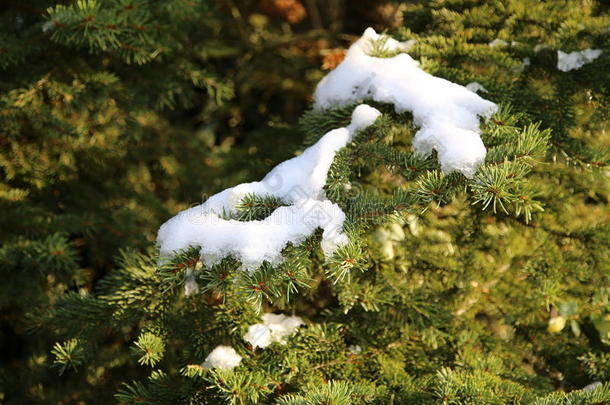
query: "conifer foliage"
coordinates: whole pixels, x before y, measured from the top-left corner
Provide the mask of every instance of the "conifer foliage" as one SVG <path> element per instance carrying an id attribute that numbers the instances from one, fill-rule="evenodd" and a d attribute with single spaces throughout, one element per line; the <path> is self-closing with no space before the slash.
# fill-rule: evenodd
<path id="1" fill-rule="evenodd" d="M 346 237 L 332 249 L 324 249 L 327 229 L 320 226 L 285 245 L 280 260 L 266 260 L 254 269 L 243 265 L 236 254 L 205 256 L 206 246 L 188 245 L 168 256 L 134 227 L 153 229 L 196 198 L 203 181 L 187 162 L 176 166 L 171 159 L 202 158 L 205 144 L 190 139 L 178 119 L 195 106 L 212 116 L 230 102 L 232 83 L 213 70 L 220 68 L 200 57 L 207 47 L 185 48 L 203 28 L 190 18 L 198 13 L 212 20 L 222 11 L 203 1 L 79 1 L 52 5 L 35 24 L 7 11 L 3 16 L 20 27 L 6 33 L 0 65 L 19 85 L 0 81 L 7 90 L 0 98 L 3 152 L 2 222 L 8 226 L 0 256 L 9 290 L 25 292 L 16 296 L 3 289 L 0 302 L 33 331 L 40 346 L 28 361 L 27 383 L 17 383 L 5 368 L 1 389 L 15 403 L 31 401 L 142 404 L 266 403 L 283 404 L 596 404 L 610 402 L 610 243 L 608 161 L 610 88 L 610 8 L 602 2 L 513 0 L 501 1 L 436 0 L 400 2 L 401 25 L 390 32 L 402 45 L 384 35 L 369 41 L 368 56 L 381 59 L 396 58 L 406 51 L 425 72 L 465 86 L 498 106 L 480 121 L 479 134 L 488 152 L 473 172 L 443 168 L 440 148 L 426 156 L 413 147 L 422 123 L 416 112 L 397 108 L 371 91 L 344 103 L 311 106 L 300 118 L 301 157 L 339 128 L 351 128 L 344 146 L 336 150 L 326 176 L 322 197 L 345 215 L 340 232 Z M 216 217 L 242 230 L 241 224 L 259 224 L 300 201 L 283 195 L 247 193 L 222 206 Z M 56 73 L 34 65 L 41 54 L 35 35 L 47 37 L 59 62 Z M 564 53 L 596 49 L 595 56 L 565 70 Z M 214 189 L 236 186 L 242 178 L 229 162 L 221 171 L 228 174 Z M 379 112 L 365 125 L 355 125 L 362 102 Z M 94 266 L 97 260 L 107 264 L 107 271 L 91 280 L 81 263 Z M 20 69 L 27 60 L 40 70 L 38 78 Z M 124 247 L 112 263 L 103 257 L 117 245 Z M 80 197 L 94 193 L 100 202 L 88 205 Z M 18 393 L 8 385 L 28 386 L 29 393 Z M 83 244 L 96 256 L 83 261 Z M 103 231 L 105 224 L 122 224 L 125 228 Z M 36 46 L 22 47 L 23 37 L 30 38 Z M 257 142 L 274 144 L 273 138 L 255 137 Z M 91 249 L 91 241 L 99 241 L 106 249 Z M 118 182 L 119 188 L 103 188 L 107 182 Z M 165 169 L 162 183 L 152 179 Z"/>

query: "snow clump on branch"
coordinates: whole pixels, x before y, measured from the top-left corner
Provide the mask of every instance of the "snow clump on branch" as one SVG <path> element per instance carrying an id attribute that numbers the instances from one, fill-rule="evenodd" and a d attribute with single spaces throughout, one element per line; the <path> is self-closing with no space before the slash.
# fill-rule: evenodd
<path id="1" fill-rule="evenodd" d="M 498 110 L 496 105 L 462 86 L 432 75 L 419 68 L 419 63 L 405 53 L 403 43 L 376 33 L 372 28 L 368 28 L 360 39 L 350 47 L 343 62 L 327 75 L 318 85 L 315 92 L 315 107 L 319 109 L 327 109 L 367 99 L 393 104 L 397 113 L 408 111 L 413 113 L 414 123 L 420 128 L 413 140 L 414 151 L 423 155 L 428 155 L 436 148 L 443 173 L 458 171 L 471 179 L 479 166 L 486 157 L 486 149 L 479 135 L 479 117 L 489 117 Z M 376 41 L 383 41 L 384 51 L 404 52 L 392 57 L 382 58 L 371 56 Z"/>
<path id="2" fill-rule="evenodd" d="M 275 267 L 283 261 L 281 251 L 290 243 L 298 245 L 319 228 L 323 229 L 321 248 L 328 257 L 339 247 L 347 244 L 348 239 L 343 230 L 345 214 L 339 206 L 326 199 L 324 191 L 327 175 L 336 153 L 350 142 L 356 133 L 372 125 L 381 114 L 374 108 L 362 103 L 353 110 L 351 123 L 346 127 L 331 130 L 300 155 L 281 163 L 273 169 L 259 182 L 244 183 L 215 194 L 202 204 L 180 212 L 161 226 L 157 237 L 161 258 L 171 257 L 176 251 L 192 246 L 199 247 L 202 261 L 207 267 L 216 264 L 226 257 L 232 256 L 241 262 L 243 270 L 253 271 L 266 261 Z M 226 213 L 232 212 L 241 199 L 250 194 L 262 196 L 275 196 L 288 206 L 278 207 L 264 220 L 240 221 L 226 218 Z"/>
<path id="3" fill-rule="evenodd" d="M 558 70 L 565 72 L 578 69 L 586 64 L 591 62 L 596 59 L 602 54 L 602 50 L 596 49 L 587 49 L 580 51 L 575 51 L 570 53 L 566 53 L 560 50 L 557 51 L 557 55 L 558 59 L 557 66 Z"/>
<path id="4" fill-rule="evenodd" d="M 229 346 L 219 345 L 207 356 L 202 366 L 208 370 L 215 368 L 223 370 L 230 370 L 234 368 L 240 364 L 242 358 L 233 348 Z"/>
<path id="5" fill-rule="evenodd" d="M 251 344 L 253 348 L 259 347 L 264 348 L 275 342 L 285 344 L 285 338 L 293 334 L 300 326 L 304 325 L 303 320 L 297 316 L 288 316 L 281 314 L 266 313 L 262 317 L 263 323 L 254 324 L 249 327 L 248 331 L 244 336 L 244 340 Z"/>

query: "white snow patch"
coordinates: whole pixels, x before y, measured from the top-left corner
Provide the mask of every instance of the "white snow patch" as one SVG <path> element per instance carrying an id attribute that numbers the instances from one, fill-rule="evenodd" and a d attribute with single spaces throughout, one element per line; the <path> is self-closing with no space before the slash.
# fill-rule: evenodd
<path id="1" fill-rule="evenodd" d="M 491 47 L 495 47 L 506 46 L 508 45 L 508 42 L 504 40 L 497 38 L 487 44 Z"/>
<path id="2" fill-rule="evenodd" d="M 251 344 L 253 348 L 260 347 L 264 348 L 268 346 L 272 343 L 271 331 L 269 327 L 261 323 L 252 325 L 248 328 L 248 332 L 243 336 L 244 340 Z"/>
<path id="3" fill-rule="evenodd" d="M 362 353 L 362 349 L 361 346 L 357 345 L 350 345 L 348 348 L 349 351 L 353 354 L 360 354 Z"/>
<path id="4" fill-rule="evenodd" d="M 247 333 L 244 335 L 244 339 L 253 346 L 253 348 L 259 347 L 264 348 L 275 342 L 284 344 L 286 337 L 291 335 L 301 326 L 305 324 L 300 317 L 294 316 L 288 316 L 281 314 L 266 313 L 262 317 L 263 323 L 255 324 L 250 326 Z"/>
<path id="5" fill-rule="evenodd" d="M 288 243 L 299 244 L 318 228 L 323 229 L 321 246 L 326 256 L 330 255 L 339 247 L 347 243 L 348 239 L 342 230 L 345 215 L 339 206 L 326 199 L 323 189 L 326 182 L 328 172 L 337 151 L 350 142 L 355 133 L 371 125 L 381 115 L 379 111 L 363 103 L 354 109 L 350 126 L 330 131 L 300 155 L 276 166 L 259 182 L 244 183 L 225 190 L 209 198 L 205 203 L 180 212 L 161 226 L 157 238 L 162 258 L 170 257 L 175 251 L 191 246 L 199 247 L 202 261 L 205 265 L 210 266 L 231 255 L 241 262 L 244 269 L 253 271 L 265 261 L 278 266 L 283 260 L 281 253 Z M 273 195 L 290 205 L 277 208 L 272 214 L 263 220 L 245 222 L 222 218 L 223 214 L 232 211 L 237 203 L 248 194 Z"/>
<path id="6" fill-rule="evenodd" d="M 487 93 L 488 91 L 484 86 L 479 83 L 475 81 L 475 82 L 468 83 L 465 87 L 469 90 L 475 93 L 480 92 L 482 92 Z"/>
<path id="7" fill-rule="evenodd" d="M 584 387 L 583 388 L 582 390 L 586 392 L 591 392 L 595 390 L 599 387 L 603 385 L 601 382 L 597 381 L 596 381 Z"/>
<path id="8" fill-rule="evenodd" d="M 442 169 L 445 173 L 458 171 L 471 178 L 478 167 L 485 159 L 486 149 L 479 135 L 479 116 L 490 117 L 497 109 L 497 105 L 484 99 L 462 86 L 426 73 L 418 67 L 419 63 L 405 53 L 389 58 L 380 58 L 369 56 L 372 41 L 378 40 L 380 36 L 372 28 L 368 28 L 360 39 L 353 44 L 348 51 L 344 61 L 319 82 L 314 95 L 316 108 L 325 109 L 369 98 L 381 102 L 392 103 L 397 112 L 412 111 L 415 125 L 420 127 L 414 138 L 413 145 L 416 152 L 425 155 L 431 154 L 433 148 L 437 150 Z M 401 50 L 398 40 L 388 39 L 385 44 L 387 49 Z"/>
<path id="9" fill-rule="evenodd" d="M 189 268 L 186 272 L 184 285 L 185 291 L 185 295 L 188 296 L 195 294 L 199 292 L 199 287 L 196 280 L 196 274 L 194 270 Z"/>
<path id="10" fill-rule="evenodd" d="M 219 345 L 208 355 L 202 365 L 205 369 L 209 370 L 215 368 L 223 370 L 230 370 L 234 368 L 240 364 L 242 358 L 233 348 L 229 346 Z"/>
<path id="11" fill-rule="evenodd" d="M 557 67 L 561 71 L 565 72 L 581 68 L 584 65 L 591 62 L 597 58 L 602 54 L 602 50 L 598 49 L 586 49 L 581 51 L 575 51 L 570 53 L 566 53 L 560 50 L 557 51 L 558 60 Z"/>

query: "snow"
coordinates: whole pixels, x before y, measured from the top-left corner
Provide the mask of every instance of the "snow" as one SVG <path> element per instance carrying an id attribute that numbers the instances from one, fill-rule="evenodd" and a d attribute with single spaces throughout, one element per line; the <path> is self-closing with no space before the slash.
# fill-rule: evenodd
<path id="1" fill-rule="evenodd" d="M 488 44 L 490 47 L 496 47 L 507 46 L 508 44 L 508 42 L 504 40 L 497 38 L 496 38 Z"/>
<path id="2" fill-rule="evenodd" d="M 381 114 L 378 110 L 363 104 L 354 109 L 351 122 L 347 127 L 335 129 L 327 133 L 315 144 L 308 148 L 300 155 L 276 166 L 259 182 L 244 183 L 225 190 L 209 198 L 205 203 L 180 212 L 161 226 L 157 238 L 162 259 L 170 257 L 178 250 L 191 246 L 199 247 L 202 261 L 207 266 L 214 265 L 227 256 L 232 256 L 241 262 L 243 269 L 251 271 L 257 268 L 265 261 L 278 266 L 283 260 L 281 253 L 288 243 L 299 244 L 318 228 L 323 229 L 321 247 L 326 256 L 330 255 L 339 247 L 349 242 L 342 230 L 345 214 L 337 205 L 326 199 L 323 188 L 326 182 L 328 172 L 337 151 L 347 144 L 357 132 L 373 124 Z M 231 212 L 242 198 L 249 194 L 276 196 L 288 205 L 277 208 L 272 214 L 263 220 L 245 222 L 223 218 L 223 214 Z"/>
<path id="3" fill-rule="evenodd" d="M 262 316 L 263 324 L 269 327 L 271 331 L 272 339 L 277 342 L 284 343 L 286 337 L 293 334 L 296 330 L 296 329 L 304 324 L 303 320 L 297 316 L 288 316 L 281 314 L 266 313 Z"/>
<path id="4" fill-rule="evenodd" d="M 263 323 L 254 324 L 249 327 L 248 331 L 244 336 L 244 340 L 251 344 L 253 348 L 259 347 L 264 348 L 275 342 L 285 344 L 285 337 L 292 335 L 297 329 L 304 324 L 301 318 L 296 316 L 288 316 L 281 314 L 266 313 L 262 317 Z"/>
<path id="5" fill-rule="evenodd" d="M 378 110 L 365 104 L 360 104 L 362 105 L 357 106 L 353 112 L 351 122 L 347 128 L 351 133 L 354 133 L 361 130 L 366 128 L 372 124 L 381 114 Z"/>
<path id="6" fill-rule="evenodd" d="M 323 229 L 321 247 L 327 257 L 349 241 L 343 230 L 345 215 L 339 206 L 326 199 L 324 191 L 328 171 L 338 150 L 347 145 L 356 133 L 372 125 L 381 113 L 368 105 L 362 104 L 354 109 L 351 122 L 347 127 L 332 130 L 301 154 L 278 165 L 260 181 L 240 184 L 214 195 L 202 204 L 180 212 L 160 227 L 157 238 L 162 261 L 188 246 L 199 247 L 203 265 L 212 266 L 230 255 L 240 261 L 243 270 L 252 271 L 267 262 L 274 266 L 283 262 L 282 251 L 288 244 L 299 244 L 318 228 Z M 321 109 L 354 102 L 368 98 L 381 102 L 392 103 L 397 112 L 411 111 L 419 129 L 412 142 L 415 152 L 426 156 L 436 149 L 442 170 L 446 173 L 457 171 L 472 179 L 477 168 L 485 159 L 486 149 L 479 135 L 479 117 L 488 117 L 497 110 L 497 106 L 464 87 L 424 72 L 408 54 L 401 53 L 391 58 L 377 58 L 368 55 L 373 41 L 381 37 L 370 27 L 359 40 L 351 46 L 344 61 L 318 84 L 315 94 L 315 107 Z M 276 196 L 286 205 L 275 209 L 266 219 L 255 221 L 237 221 L 227 216 L 244 197 L 249 194 Z M 383 36 L 385 49 L 403 51 L 413 45 L 413 41 L 401 42 Z M 185 280 L 185 293 L 189 295 L 197 292 L 198 288 L 194 275 L 190 272 Z"/>
<path id="7" fill-rule="evenodd" d="M 479 135 L 479 117 L 490 117 L 497 109 L 497 105 L 484 99 L 462 86 L 426 73 L 418 67 L 419 63 L 404 52 L 390 58 L 380 58 L 369 56 L 372 41 L 378 40 L 381 36 L 369 27 L 360 39 L 350 47 L 343 62 L 321 80 L 315 91 L 315 108 L 326 109 L 355 102 L 364 99 L 372 99 L 379 102 L 392 103 L 397 112 L 412 111 L 415 125 L 420 128 L 412 142 L 416 152 L 423 155 L 429 155 L 433 149 L 437 150 L 442 171 L 446 173 L 457 171 L 472 179 L 477 168 L 485 159 L 486 149 Z M 386 41 L 385 46 L 387 50 L 403 50 L 401 43 L 390 38 Z"/>
<path id="8" fill-rule="evenodd" d="M 219 345 L 207 356 L 202 366 L 206 369 L 210 369 L 217 368 L 223 370 L 230 370 L 234 368 L 240 364 L 242 358 L 233 348 L 229 346 Z"/>
<path id="9" fill-rule="evenodd" d="M 599 387 L 603 385 L 601 382 L 597 381 L 594 382 L 589 384 L 582 388 L 582 390 L 586 392 L 590 392 L 595 390 Z"/>
<path id="10" fill-rule="evenodd" d="M 247 332 L 244 336 L 244 340 L 251 344 L 253 348 L 260 347 L 264 348 L 268 346 L 272 343 L 271 331 L 269 327 L 263 324 L 254 324 L 249 327 Z"/>
<path id="11" fill-rule="evenodd" d="M 557 64 L 557 68 L 562 71 L 565 72 L 581 68 L 584 65 L 591 62 L 597 58 L 602 54 L 602 50 L 598 49 L 587 49 L 580 51 L 575 51 L 570 53 L 566 53 L 560 50 L 557 51 L 558 60 Z"/>
<path id="12" fill-rule="evenodd" d="M 348 349 L 352 354 L 356 354 L 357 355 L 362 353 L 362 349 L 361 346 L 357 345 L 350 345 L 348 348 Z"/>
<path id="13" fill-rule="evenodd" d="M 194 269 L 193 269 L 188 268 L 186 272 L 185 279 L 184 288 L 185 286 L 185 295 L 188 296 L 195 294 L 199 292 L 199 287 L 196 280 L 196 277 Z"/>
<path id="14" fill-rule="evenodd" d="M 465 87 L 469 90 L 475 93 L 479 92 L 483 92 L 487 93 L 488 91 L 484 86 L 479 83 L 475 81 L 475 82 L 468 83 Z"/>

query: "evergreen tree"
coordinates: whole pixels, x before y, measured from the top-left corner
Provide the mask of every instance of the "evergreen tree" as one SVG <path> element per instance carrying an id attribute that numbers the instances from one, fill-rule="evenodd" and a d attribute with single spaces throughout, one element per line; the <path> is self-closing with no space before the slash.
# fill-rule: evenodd
<path id="1" fill-rule="evenodd" d="M 0 358 L 0 391 L 8 403 L 99 401 L 111 403 L 122 378 L 139 375 L 135 368 L 125 367 L 126 361 L 108 359 L 113 366 L 86 373 L 63 370 L 60 379 L 50 351 L 58 339 L 31 319 L 67 292 L 89 293 L 101 278 L 117 266 L 116 256 L 122 247 L 144 250 L 154 241 L 158 224 L 206 194 L 264 173 L 274 162 L 287 158 L 299 143 L 289 125 L 296 122 L 321 71 L 311 67 L 318 54 L 304 53 L 305 43 L 320 40 L 308 26 L 298 27 L 259 8 L 258 1 L 240 2 L 239 7 L 231 2 L 166 0 L 162 1 L 95 1 L 9 0 L 0 2 L 0 268 L 4 281 L 0 286 Z M 128 344 L 132 339 L 130 332 L 107 339 L 106 346 Z M 179 179 L 193 172 L 188 183 Z M 274 145 L 260 142 L 273 137 Z M 289 46 L 281 56 L 276 52 Z"/>
<path id="2" fill-rule="evenodd" d="M 34 307 L 27 322 L 57 341 L 51 352 L 63 384 L 55 390 L 42 353 L 47 338 L 39 339 L 40 351 L 29 359 L 27 373 L 38 372 L 38 386 L 20 398 L 12 374 L 4 372 L 4 389 L 10 400 L 106 402 L 110 387 L 123 382 L 115 397 L 120 403 L 435 404 L 589 404 L 610 402 L 610 317 L 607 153 L 609 90 L 608 7 L 600 2 L 511 0 L 505 1 L 440 0 L 403 2 L 403 25 L 392 33 L 398 40 L 410 40 L 408 52 L 429 73 L 463 85 L 478 82 L 480 94 L 499 105 L 498 111 L 481 125 L 481 137 L 488 150 L 485 161 L 471 177 L 458 172 L 444 173 L 435 154 L 425 157 L 412 151 L 417 124 L 410 112 L 396 112 L 395 106 L 367 98 L 345 105 L 306 111 L 300 121 L 305 147 L 319 141 L 326 132 L 349 125 L 356 105 L 365 101 L 383 114 L 336 153 L 324 187 L 326 197 L 347 215 L 342 227 L 349 240 L 328 256 L 320 249 L 321 230 L 283 250 L 284 261 L 245 271 L 234 256 L 209 266 L 195 246 L 170 257 L 158 255 L 150 236 L 134 231 L 140 226 L 150 230 L 198 196 L 209 175 L 229 174 L 215 183 L 215 190 L 238 184 L 244 173 L 232 171 L 245 156 L 231 152 L 221 170 L 200 172 L 189 160 L 201 159 L 204 141 L 180 125 L 181 113 L 154 113 L 149 106 L 174 106 L 184 114 L 199 84 L 175 67 L 199 61 L 201 50 L 186 47 L 203 26 L 187 17 L 213 9 L 200 2 L 127 2 L 80 2 L 50 9 L 46 21 L 27 23 L 7 12 L 5 18 L 50 37 L 60 65 L 53 74 L 41 60 L 37 79 L 19 68 L 51 52 L 18 46 L 25 27 L 8 36 L 0 64 L 18 80 L 1 81 L 8 90 L 2 98 L 4 139 L 11 152 L 3 153 L 3 222 L 8 230 L 0 256 L 8 283 L 3 304 L 15 317 Z M 247 194 L 224 217 L 245 223 L 266 218 L 291 203 L 271 195 Z M 603 50 L 594 60 L 566 72 L 558 69 L 558 53 L 590 49 Z M 207 92 L 205 111 L 211 115 L 223 109 L 217 100 L 229 91 L 218 75 Z M 93 278 L 78 267 L 84 244 L 93 256 L 86 263 L 107 262 L 108 271 Z M 397 53 L 384 37 L 371 43 L 371 56 L 392 59 Z M 105 254 L 117 246 L 125 246 L 114 267 Z M 137 26 L 154 20 L 158 34 L 141 33 Z M 125 225 L 120 233 L 103 233 L 104 224 Z M 256 180 L 269 168 L 261 165 L 248 173 Z M 273 142 L 258 135 L 251 140 L 262 146 Z M 142 85 L 136 89 L 124 85 L 137 77 Z M 10 290 L 26 292 L 32 296 L 11 296 Z M 271 312 L 297 316 L 288 318 L 269 316 Z M 159 86 L 170 90 L 167 103 Z M 93 184 L 114 184 L 96 191 Z M 96 240 L 108 250 L 90 247 Z"/>

